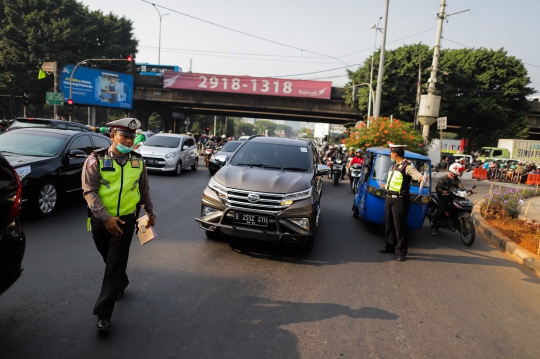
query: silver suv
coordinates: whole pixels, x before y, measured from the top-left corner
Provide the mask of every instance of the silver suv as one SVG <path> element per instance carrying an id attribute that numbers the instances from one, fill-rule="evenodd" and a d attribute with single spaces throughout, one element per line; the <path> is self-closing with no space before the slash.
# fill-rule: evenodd
<path id="1" fill-rule="evenodd" d="M 194 138 L 188 135 L 170 134 L 158 134 L 149 138 L 140 148 L 140 152 L 145 162 L 148 171 L 152 171 L 169 172 L 179 176 L 183 169 L 189 167 L 194 171 L 197 170 L 198 164 L 197 148 Z"/>

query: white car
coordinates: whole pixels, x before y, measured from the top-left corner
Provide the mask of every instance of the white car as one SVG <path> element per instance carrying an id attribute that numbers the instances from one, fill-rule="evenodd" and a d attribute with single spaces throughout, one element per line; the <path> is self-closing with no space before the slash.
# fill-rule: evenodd
<path id="1" fill-rule="evenodd" d="M 197 170 L 198 164 L 197 147 L 192 136 L 173 134 L 157 134 L 148 139 L 144 145 L 138 149 L 143 158 L 148 171 L 170 172 L 179 176 L 183 169 L 189 167 L 194 171 Z"/>

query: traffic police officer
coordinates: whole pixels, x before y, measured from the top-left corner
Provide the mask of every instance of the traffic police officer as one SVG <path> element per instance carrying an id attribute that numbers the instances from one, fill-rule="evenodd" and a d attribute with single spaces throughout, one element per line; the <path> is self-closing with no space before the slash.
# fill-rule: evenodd
<path id="1" fill-rule="evenodd" d="M 83 194 L 87 202 L 89 210 L 89 224 L 95 244 L 106 265 L 101 291 L 92 313 L 97 316 L 97 329 L 103 331 L 111 330 L 111 318 L 116 300 L 121 298 L 129 283 L 126 271 L 131 241 L 136 226 L 137 212 L 141 204 L 149 217 L 148 226 L 155 226 L 155 216 L 151 199 L 149 193 L 148 178 L 145 166 L 139 154 L 132 151 L 136 131 L 141 125 L 137 119 L 131 118 L 124 118 L 106 124 L 111 127 L 111 137 L 113 144 L 108 148 L 96 151 L 86 160 L 82 174 L 82 182 Z"/>
<path id="2" fill-rule="evenodd" d="M 404 158 L 406 145 L 396 145 L 390 144 L 390 153 L 393 164 L 389 171 L 386 184 L 385 220 L 386 247 L 379 249 L 379 253 L 397 253 L 397 261 L 404 261 L 408 250 L 408 241 L 407 218 L 410 206 L 410 198 L 409 194 L 411 179 L 423 182 L 424 178 L 420 172 L 414 168 L 411 162 Z"/>

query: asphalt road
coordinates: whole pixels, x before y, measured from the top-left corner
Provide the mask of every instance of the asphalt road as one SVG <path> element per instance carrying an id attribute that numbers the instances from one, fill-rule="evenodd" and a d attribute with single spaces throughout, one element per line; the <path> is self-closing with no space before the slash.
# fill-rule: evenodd
<path id="1" fill-rule="evenodd" d="M 345 183 L 335 187 L 325 182 L 319 231 L 313 254 L 302 254 L 289 247 L 280 248 L 243 241 L 209 241 L 193 220 L 199 214 L 200 196 L 209 178 L 206 168 L 200 167 L 197 172 L 186 171 L 179 177 L 150 175 L 151 192 L 158 216 L 156 229 L 159 238 L 143 246 L 134 237 L 128 269 L 130 285 L 124 298 L 117 302 L 113 318 L 113 331 L 107 335 L 97 334 L 92 309 L 100 289 L 104 265 L 85 226 L 86 216 L 84 200 L 74 199 L 55 216 L 45 220 L 24 219 L 23 225 L 28 239 L 23 275 L 20 280 L 0 298 L 0 358 L 411 358 L 539 358 L 540 279 L 479 238 L 471 248 L 464 247 L 457 233 L 442 231 L 438 237 L 430 237 L 428 226 L 412 233 L 408 261 L 401 263 L 392 255 L 376 253 L 385 242 L 381 230 L 352 218 L 351 208 L 353 195 Z"/>

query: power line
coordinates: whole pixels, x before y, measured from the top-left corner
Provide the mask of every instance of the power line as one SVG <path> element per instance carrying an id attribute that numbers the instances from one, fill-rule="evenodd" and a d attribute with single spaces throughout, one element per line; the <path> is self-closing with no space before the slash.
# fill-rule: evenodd
<path id="1" fill-rule="evenodd" d="M 145 0 L 140 0 L 150 4 L 155 7 L 159 7 L 166 10 L 188 17 L 219 27 L 223 28 L 227 30 L 242 34 L 243 35 L 255 38 L 264 41 L 282 46 L 293 49 L 317 55 L 336 59 L 349 67 L 355 66 L 353 65 L 349 65 L 340 59 L 336 57 L 315 52 L 289 45 L 272 40 L 267 39 L 256 35 L 251 34 L 222 25 L 206 20 L 172 9 L 161 5 L 157 5 L 149 1 Z"/>
<path id="2" fill-rule="evenodd" d="M 324 59 L 327 57 L 317 56 L 309 56 L 287 55 L 263 54 L 248 53 L 236 52 L 216 51 L 208 50 L 184 49 L 170 48 L 161 47 L 161 50 L 167 49 L 168 50 L 182 51 L 201 52 L 211 53 L 224 54 L 242 55 L 253 56 L 259 56 L 278 57 L 293 58 L 316 59 Z M 158 49 L 158 47 L 152 46 L 139 46 L 139 48 Z"/>
<path id="3" fill-rule="evenodd" d="M 319 71 L 306 73 L 297 74 L 293 75 L 277 76 L 272 76 L 270 77 L 276 78 L 289 77 L 306 75 L 319 73 L 332 71 L 347 68 L 347 67 L 358 66 L 362 64 L 352 64 L 354 65 L 340 67 L 332 69 Z"/>

